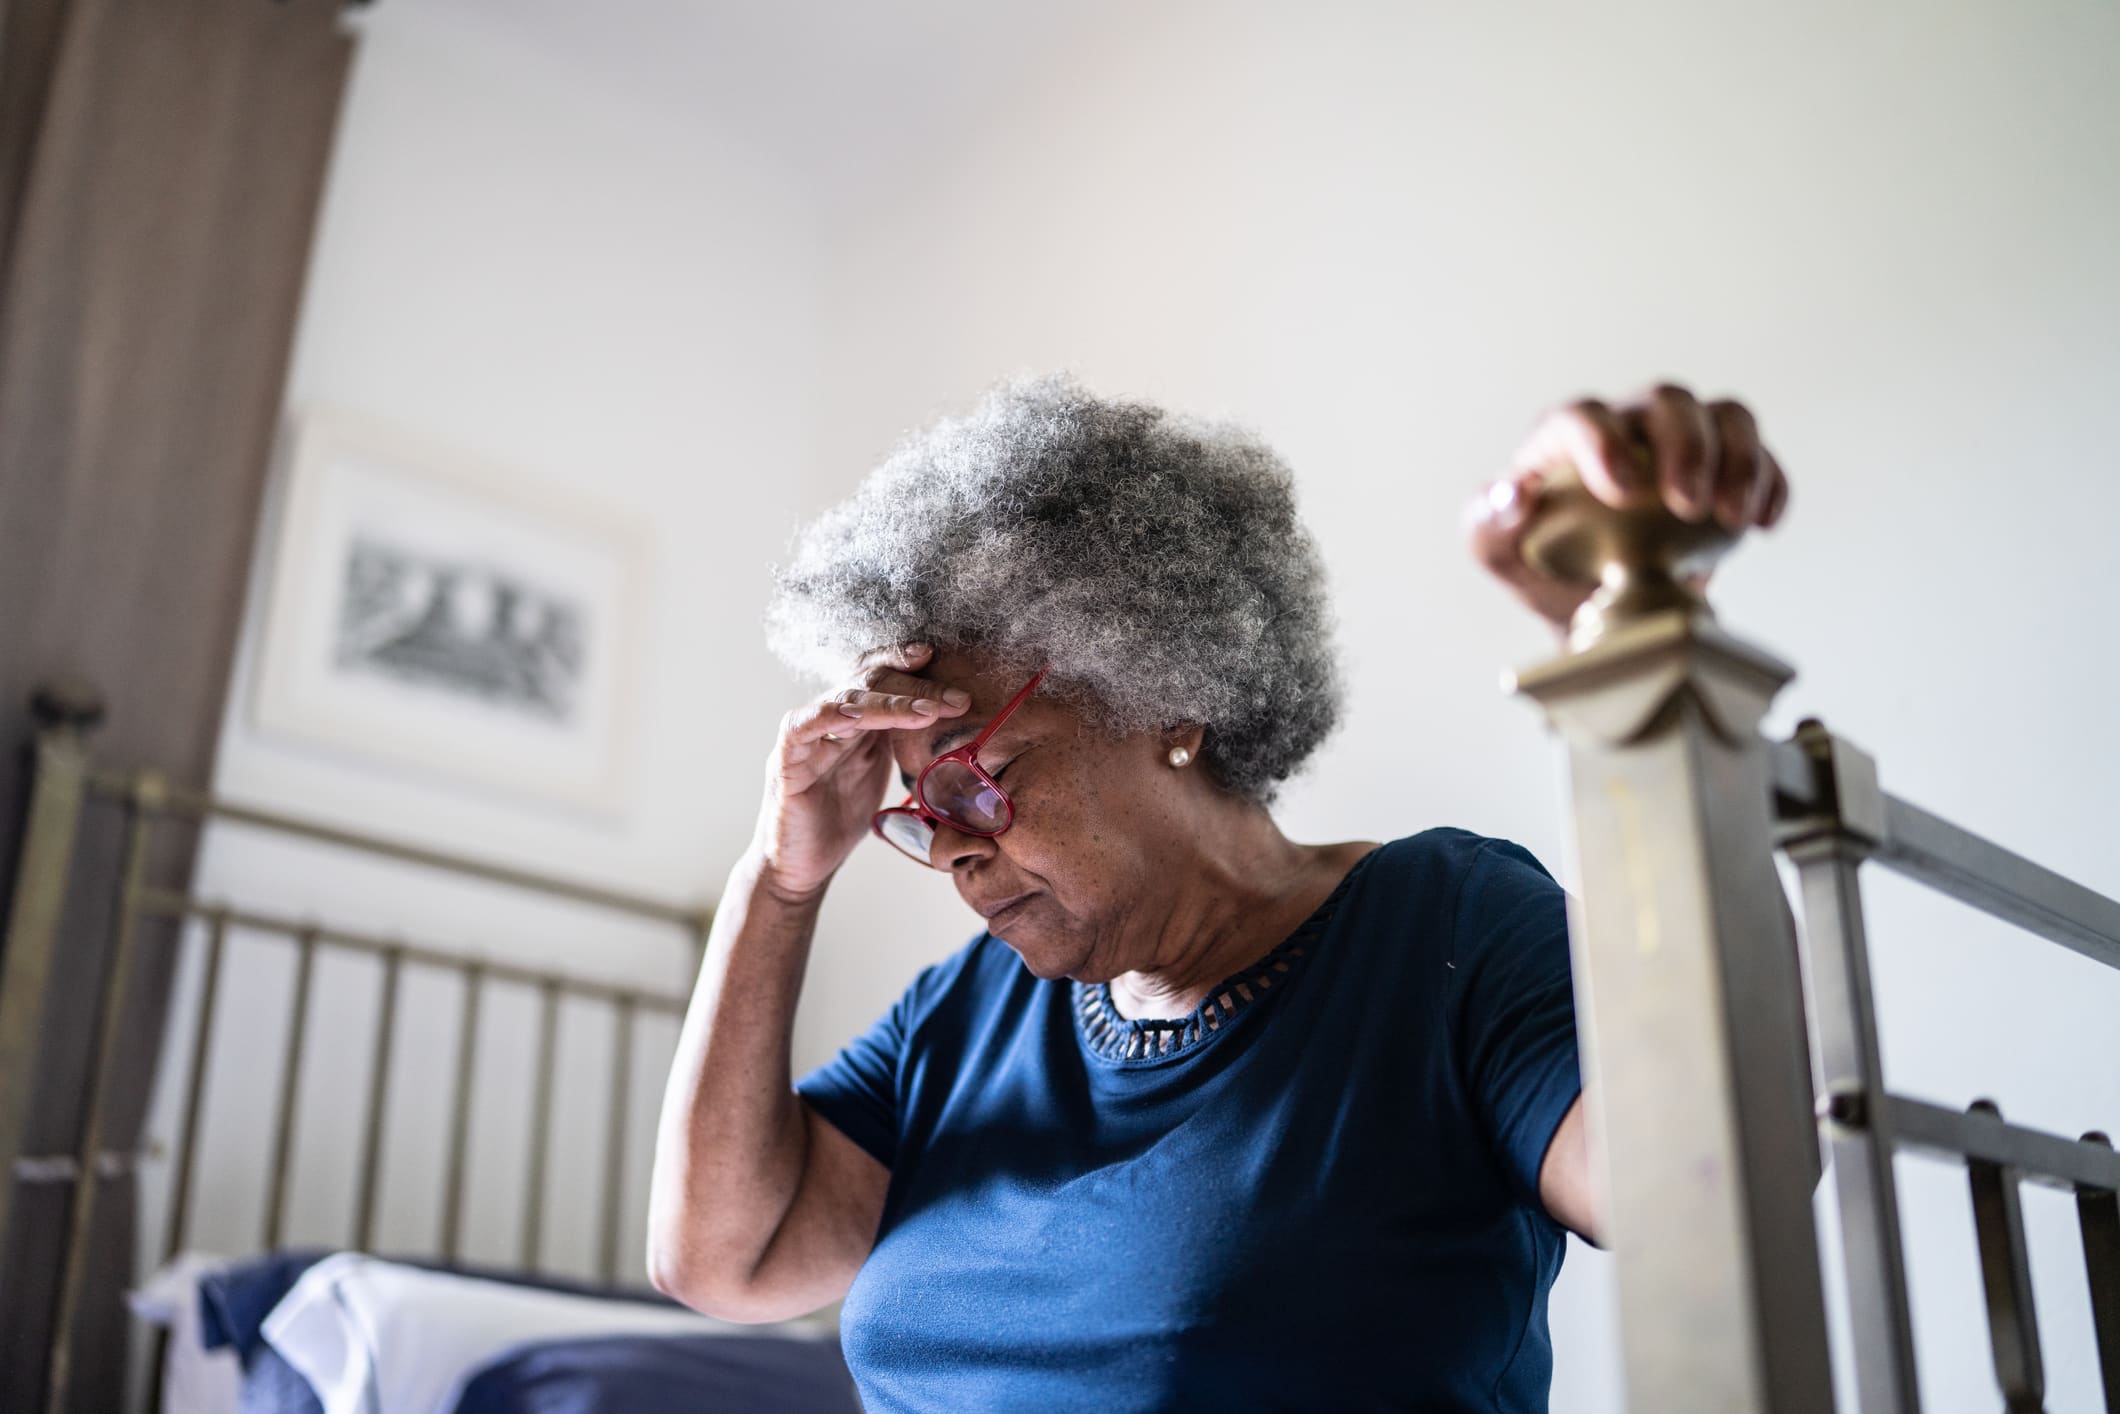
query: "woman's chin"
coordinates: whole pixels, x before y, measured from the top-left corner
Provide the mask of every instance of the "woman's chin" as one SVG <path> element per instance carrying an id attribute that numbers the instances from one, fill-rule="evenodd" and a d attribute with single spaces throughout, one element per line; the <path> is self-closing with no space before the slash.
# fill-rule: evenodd
<path id="1" fill-rule="evenodd" d="M 1078 953 L 1041 936 L 1038 929 L 1018 926 L 1007 935 L 996 934 L 997 938 L 1017 954 L 1027 970 L 1042 980 L 1057 980 L 1072 976 L 1085 961 Z"/>

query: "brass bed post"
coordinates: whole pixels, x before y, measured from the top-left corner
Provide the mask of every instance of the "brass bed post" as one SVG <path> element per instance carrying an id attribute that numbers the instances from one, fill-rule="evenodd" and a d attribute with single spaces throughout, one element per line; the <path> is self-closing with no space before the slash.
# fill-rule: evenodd
<path id="1" fill-rule="evenodd" d="M 1866 1414 L 1918 1414 L 1919 1397 L 1893 1159 L 1896 1143 L 1888 1107 L 1876 1102 L 1886 1093 L 1859 877 L 1860 865 L 1885 831 L 1885 807 L 1874 760 L 1810 718 L 1799 725 L 1794 741 L 1810 770 L 1811 800 L 1782 827 L 1781 847 L 1797 868 L 1804 908 L 1811 1010 L 1822 1072 L 1824 1133 L 1839 1207 L 1853 1359 L 1860 1407 Z"/>
<path id="2" fill-rule="evenodd" d="M 52 1324 L 45 1405 L 48 1414 L 65 1414 L 74 1365 L 73 1327 L 81 1306 L 88 1277 L 89 1250 L 96 1230 L 98 1202 L 105 1177 L 105 1132 L 109 1122 L 109 1086 L 122 1041 L 121 1024 L 124 1005 L 130 993 L 153 820 L 166 801 L 166 779 L 153 769 L 134 772 L 126 799 L 126 838 L 117 899 L 117 919 L 106 972 L 100 980 L 95 1040 L 85 1081 L 85 1113 L 80 1128 L 61 1284 Z"/>
<path id="3" fill-rule="evenodd" d="M 102 701 L 93 690 L 79 685 L 55 685 L 37 690 L 30 705 L 38 728 L 32 746 L 32 780 L 0 961 L 0 1251 L 5 1248 L 34 1088 L 36 1053 L 53 958 L 66 898 L 89 768 L 84 739 L 103 717 Z"/>
<path id="4" fill-rule="evenodd" d="M 1757 726 L 1792 669 L 1722 630 L 1683 579 L 1729 543 L 1714 524 L 1686 524 L 1657 506 L 1619 511 L 1594 500 L 1571 467 L 1554 467 L 1524 536 L 1525 558 L 1556 578 L 1598 587 L 1579 614 L 1565 655 L 1515 675 L 1515 689 L 1537 700 L 1565 747 L 1571 802 L 1571 852 L 1581 893 L 1572 910 L 1571 934 L 1594 1163 L 1617 1269 L 1623 1366 L 1629 1408 L 1751 1414 L 1813 1414 L 1833 1407 L 1824 1306 L 1811 1203 L 1818 1161 L 1795 944 L 1774 864 L 1769 759 Z"/>

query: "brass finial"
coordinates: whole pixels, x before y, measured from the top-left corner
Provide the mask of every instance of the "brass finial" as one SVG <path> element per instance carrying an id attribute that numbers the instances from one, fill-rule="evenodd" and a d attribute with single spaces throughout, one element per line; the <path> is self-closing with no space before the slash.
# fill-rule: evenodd
<path id="1" fill-rule="evenodd" d="M 105 702 L 99 690 L 87 678 L 71 674 L 61 674 L 38 684 L 32 693 L 31 708 L 34 720 L 44 729 L 64 728 L 77 732 L 87 732 L 97 726 L 105 715 Z"/>
<path id="2" fill-rule="evenodd" d="M 1530 511 L 1521 542 L 1523 558 L 1533 569 L 1560 582 L 1595 587 L 1570 622 L 1569 649 L 1580 652 L 1617 625 L 1670 609 L 1712 618 L 1706 600 L 1687 581 L 1688 576 L 1704 576 L 1739 537 L 1711 517 L 1695 522 L 1682 519 L 1666 507 L 1652 484 L 1633 505 L 1610 506 L 1588 489 L 1574 463 L 1561 461 L 1542 469 L 1544 483 Z"/>

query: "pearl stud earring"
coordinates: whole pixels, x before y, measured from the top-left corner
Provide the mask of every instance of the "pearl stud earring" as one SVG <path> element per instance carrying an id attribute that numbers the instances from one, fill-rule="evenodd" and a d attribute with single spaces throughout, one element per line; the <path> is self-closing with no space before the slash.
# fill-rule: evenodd
<path id="1" fill-rule="evenodd" d="M 1182 745 L 1171 749 L 1168 758 L 1172 767 L 1181 768 L 1188 764 L 1192 757 L 1191 751 Z"/>

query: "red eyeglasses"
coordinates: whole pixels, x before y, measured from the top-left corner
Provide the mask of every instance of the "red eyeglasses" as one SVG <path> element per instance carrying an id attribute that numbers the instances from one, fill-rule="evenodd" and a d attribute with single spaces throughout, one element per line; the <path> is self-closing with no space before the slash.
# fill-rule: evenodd
<path id="1" fill-rule="evenodd" d="M 872 819 L 872 832 L 916 862 L 932 867 L 931 850 L 937 823 L 945 823 L 962 833 L 987 838 L 999 836 L 1011 827 L 1014 809 L 1006 793 L 976 760 L 979 749 L 1025 701 L 1049 670 L 1049 665 L 1039 669 L 1030 680 L 971 741 L 936 758 L 921 773 L 904 805 L 878 811 Z"/>

